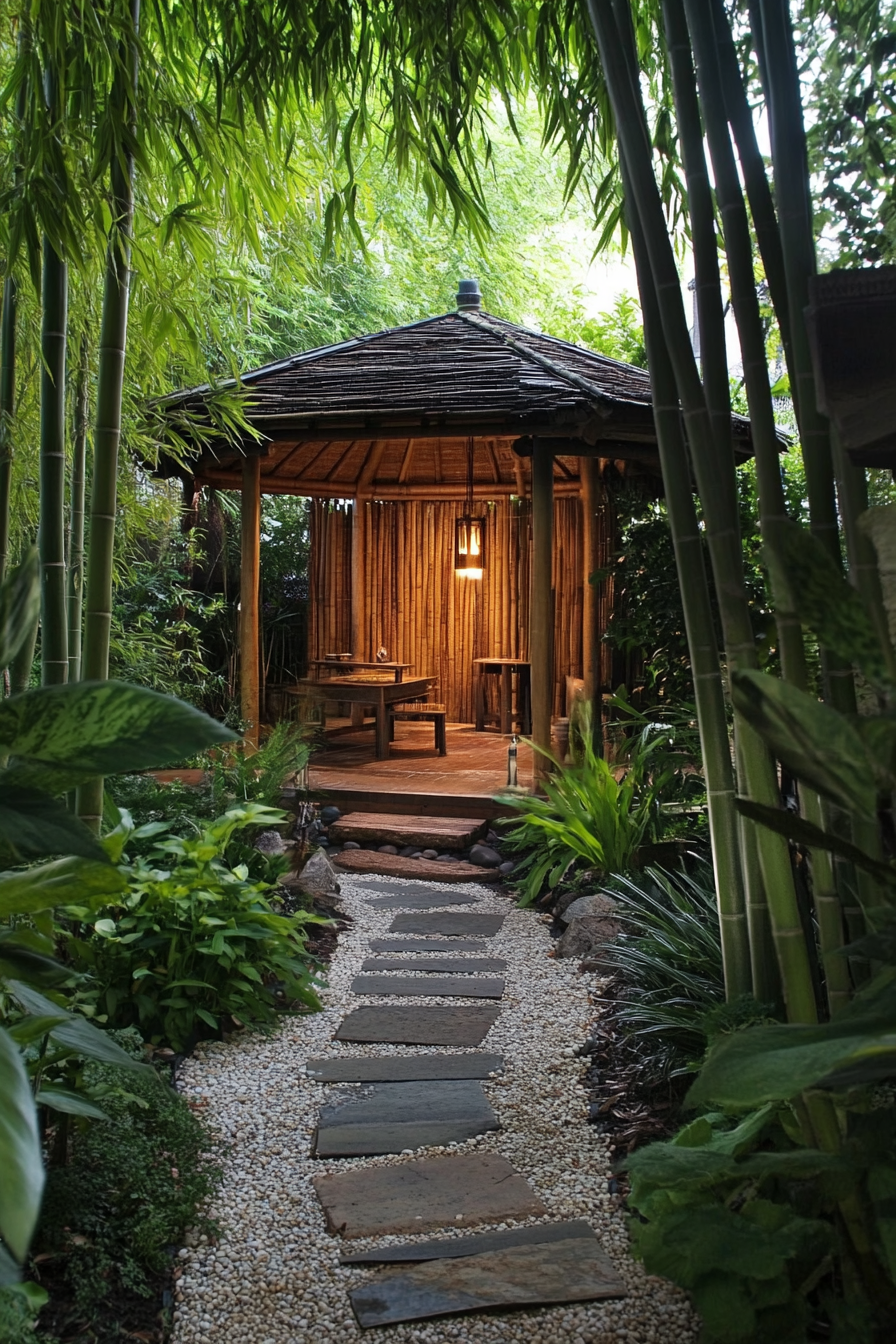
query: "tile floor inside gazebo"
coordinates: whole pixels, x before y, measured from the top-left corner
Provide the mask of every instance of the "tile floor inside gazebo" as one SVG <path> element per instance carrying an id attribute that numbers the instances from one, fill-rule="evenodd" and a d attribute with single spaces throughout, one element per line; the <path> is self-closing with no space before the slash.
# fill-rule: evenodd
<path id="1" fill-rule="evenodd" d="M 494 732 L 477 732 L 471 724 L 448 724 L 447 728 L 447 755 L 441 758 L 434 749 L 432 724 L 400 722 L 395 725 L 395 736 L 388 760 L 375 760 L 372 726 L 350 732 L 348 720 L 328 719 L 329 738 L 325 749 L 312 756 L 308 781 L 313 792 L 368 810 L 424 810 L 462 806 L 466 800 L 486 802 L 503 789 L 507 781 L 507 754 L 511 739 Z M 518 746 L 518 782 L 529 788 L 532 781 L 532 750 L 521 741 Z"/>

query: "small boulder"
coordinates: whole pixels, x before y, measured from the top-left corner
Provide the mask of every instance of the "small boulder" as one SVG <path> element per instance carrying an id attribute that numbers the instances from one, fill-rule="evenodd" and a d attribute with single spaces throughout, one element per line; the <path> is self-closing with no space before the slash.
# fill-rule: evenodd
<path id="1" fill-rule="evenodd" d="M 286 846 L 280 833 L 274 830 L 266 830 L 261 832 L 254 842 L 254 848 L 259 852 L 268 856 L 280 856 L 286 852 Z"/>
<path id="2" fill-rule="evenodd" d="M 444 853 L 436 856 L 436 861 L 440 863 L 448 863 L 456 861 L 455 857 L 452 854 Z"/>
<path id="3" fill-rule="evenodd" d="M 475 844 L 470 851 L 470 862 L 478 866 L 491 869 L 499 868 L 502 862 L 502 856 L 493 848 L 484 844 Z"/>
<path id="4" fill-rule="evenodd" d="M 574 920 L 586 917 L 606 918 L 613 915 L 616 910 L 616 906 L 612 899 L 602 894 L 595 893 L 590 895 L 580 896 L 568 901 L 561 897 L 555 911 L 556 916 L 567 925 Z"/>
<path id="5" fill-rule="evenodd" d="M 568 927 L 556 945 L 556 956 L 564 958 L 593 959 L 602 947 L 615 939 L 621 928 L 619 921 L 611 918 L 594 916 L 584 916 L 571 921 Z"/>
<path id="6" fill-rule="evenodd" d="M 506 861 L 501 863 L 498 870 L 505 879 L 513 872 L 515 865 L 513 861 Z"/>
<path id="7" fill-rule="evenodd" d="M 425 859 L 434 860 L 438 859 L 439 855 L 437 850 L 431 848 L 421 851 L 421 857 Z"/>
<path id="8" fill-rule="evenodd" d="M 329 805 L 322 808 L 320 812 L 320 819 L 323 825 L 327 826 L 339 820 L 342 815 L 340 809 L 334 805 Z"/>
<path id="9" fill-rule="evenodd" d="M 377 852 L 382 854 L 397 855 L 398 851 L 397 847 L 389 844 L 378 846 Z"/>
<path id="10" fill-rule="evenodd" d="M 299 874 L 296 883 L 301 890 L 312 897 L 325 895 L 339 890 L 337 876 L 326 854 L 319 849 L 312 854 Z"/>
<path id="11" fill-rule="evenodd" d="M 346 841 L 343 845 L 343 849 L 347 851 L 355 850 L 359 850 L 361 846 L 358 842 L 354 841 Z"/>
<path id="12" fill-rule="evenodd" d="M 420 852 L 413 846 L 407 846 L 399 851 L 400 856 L 405 858 L 416 857 Z"/>

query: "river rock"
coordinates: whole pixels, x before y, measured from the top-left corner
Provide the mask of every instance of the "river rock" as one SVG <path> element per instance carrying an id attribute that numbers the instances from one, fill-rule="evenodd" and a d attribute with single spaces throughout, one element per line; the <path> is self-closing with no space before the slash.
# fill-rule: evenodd
<path id="1" fill-rule="evenodd" d="M 566 958 L 591 958 L 604 946 L 615 939 L 621 928 L 618 920 L 592 915 L 573 919 L 557 944 L 556 956 Z"/>
<path id="2" fill-rule="evenodd" d="M 299 874 L 296 885 L 309 896 L 325 895 L 339 890 L 336 873 L 327 856 L 321 849 L 312 854 Z"/>
<path id="3" fill-rule="evenodd" d="M 323 825 L 327 826 L 339 820 L 342 815 L 340 809 L 334 805 L 327 805 L 320 810 L 320 819 Z"/>
<path id="4" fill-rule="evenodd" d="M 268 856 L 280 856 L 286 852 L 286 846 L 282 836 L 275 830 L 265 830 L 260 833 L 253 844 L 256 851 Z"/>
<path id="5" fill-rule="evenodd" d="M 483 844 L 474 844 L 470 851 L 470 862 L 485 868 L 499 868 L 502 862 L 502 857 L 493 847 Z"/>
<path id="6" fill-rule="evenodd" d="M 516 865 L 513 861 L 508 860 L 501 863 L 498 870 L 502 876 L 506 878 L 512 874 Z"/>
<path id="7" fill-rule="evenodd" d="M 379 846 L 377 852 L 382 854 L 395 855 L 399 854 L 396 846 L 388 844 Z"/>
<path id="8" fill-rule="evenodd" d="M 585 917 L 596 917 L 605 918 L 614 914 L 616 910 L 615 902 L 606 895 L 595 893 L 564 901 L 564 896 L 558 901 L 555 913 L 562 923 L 569 924 L 574 920 Z"/>

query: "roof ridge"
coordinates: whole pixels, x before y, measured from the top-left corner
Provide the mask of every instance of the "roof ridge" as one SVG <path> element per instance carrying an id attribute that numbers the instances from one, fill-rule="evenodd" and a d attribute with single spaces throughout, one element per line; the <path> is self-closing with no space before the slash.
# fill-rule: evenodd
<path id="1" fill-rule="evenodd" d="M 619 397 L 610 397 L 595 383 L 534 350 L 527 347 L 523 342 L 493 326 L 483 317 L 464 310 L 456 315 L 480 330 L 487 332 L 522 356 L 549 372 L 564 379 L 599 405 L 610 405 L 619 401 Z M 511 323 L 506 323 L 501 319 L 494 319 L 504 325 L 513 327 L 517 331 L 527 334 L 528 330 Z"/>

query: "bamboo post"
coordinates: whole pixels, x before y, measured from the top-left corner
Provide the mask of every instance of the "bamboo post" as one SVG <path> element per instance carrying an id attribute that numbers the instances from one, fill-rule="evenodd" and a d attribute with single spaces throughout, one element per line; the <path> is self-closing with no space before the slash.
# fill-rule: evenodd
<path id="1" fill-rule="evenodd" d="M 259 618 L 260 548 L 261 461 L 257 453 L 244 457 L 242 470 L 241 518 L 240 622 L 241 716 L 244 722 L 244 737 L 251 746 L 257 747 L 260 715 L 259 652 L 260 622 Z"/>
<path id="2" fill-rule="evenodd" d="M 544 442 L 536 438 L 533 444 L 532 467 L 532 502 L 533 560 L 531 582 L 530 648 L 533 742 L 547 752 L 550 748 L 551 728 L 553 651 L 552 646 L 551 595 L 553 524 L 553 452 Z M 548 774 L 548 761 L 537 751 L 534 762 L 535 785 Z"/>
<path id="3" fill-rule="evenodd" d="M 600 527 L 598 515 L 603 487 L 601 475 L 601 459 L 588 457 L 581 462 L 583 522 L 583 562 L 582 663 L 585 697 L 592 704 L 594 749 L 600 755 L 602 746 L 601 609 L 601 585 L 593 576 L 600 570 Z"/>

